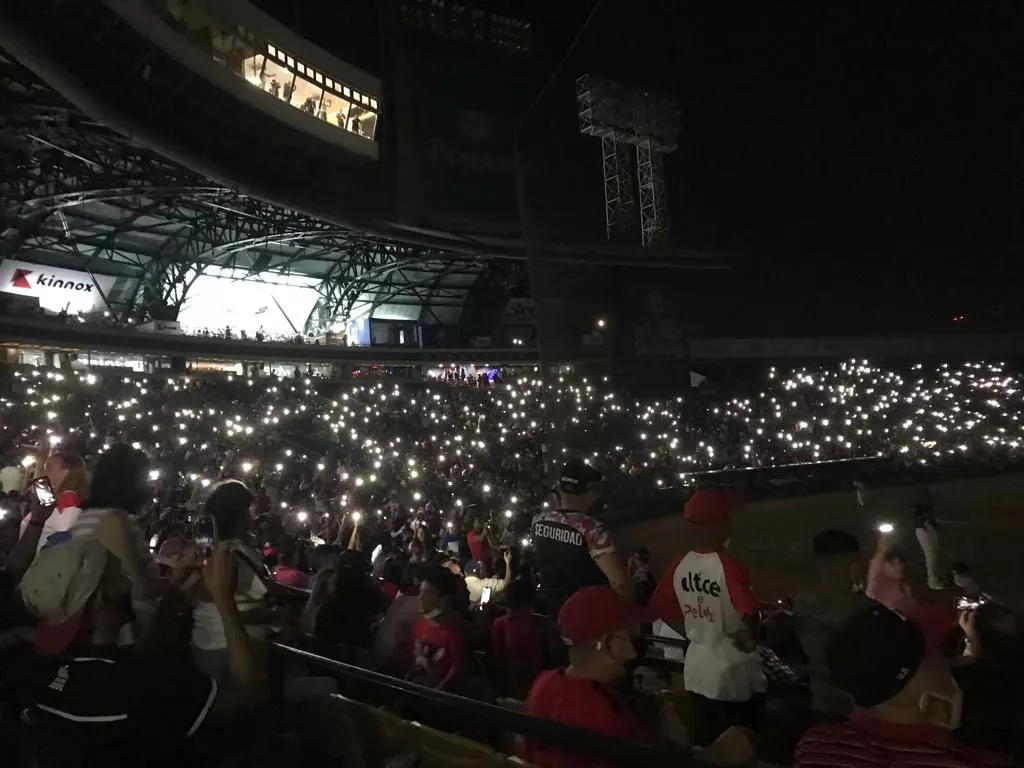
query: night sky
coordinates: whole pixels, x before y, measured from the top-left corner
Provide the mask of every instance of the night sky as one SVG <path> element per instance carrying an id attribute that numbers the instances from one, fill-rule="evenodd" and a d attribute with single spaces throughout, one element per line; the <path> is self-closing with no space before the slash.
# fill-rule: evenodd
<path id="1" fill-rule="evenodd" d="M 1024 190 L 1024 63 L 1020 51 L 1024 6 L 1014 3 L 897 2 L 636 2 L 604 0 L 549 93 L 527 142 L 548 131 L 576 73 L 599 72 L 675 95 L 681 111 L 680 147 L 666 162 L 675 244 L 720 253 L 738 268 L 726 277 L 689 276 L 685 281 L 693 304 L 707 303 L 707 325 L 717 327 L 719 317 L 767 330 L 782 315 L 782 326 L 825 329 L 836 318 L 843 332 L 885 328 L 939 329 L 961 312 L 974 324 L 996 326 L 1020 321 Z M 551 167 L 549 210 L 560 200 L 559 218 L 589 228 L 568 202 L 600 184 L 600 169 L 573 159 L 572 126 L 566 123 L 555 150 L 539 154 L 539 165 Z M 576 191 L 558 180 L 570 176 L 570 164 L 592 177 Z M 601 217 L 591 197 L 582 206 Z"/>

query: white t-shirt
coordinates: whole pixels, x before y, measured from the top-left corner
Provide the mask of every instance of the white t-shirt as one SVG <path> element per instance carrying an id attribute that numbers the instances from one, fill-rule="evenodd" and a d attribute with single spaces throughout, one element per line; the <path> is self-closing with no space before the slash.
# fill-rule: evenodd
<path id="1" fill-rule="evenodd" d="M 749 575 L 745 567 L 726 553 L 695 550 L 676 560 L 663 577 L 651 602 L 666 621 L 682 621 L 690 644 L 685 655 L 684 679 L 687 691 L 715 700 L 735 702 L 745 701 L 767 688 L 758 651 L 745 652 L 737 648 L 730 635 L 745 629 L 743 618 L 758 609 L 758 604 L 751 591 Z"/>
<path id="2" fill-rule="evenodd" d="M 256 609 L 263 606 L 263 601 L 268 593 L 268 589 L 256 571 L 261 567 L 262 560 L 258 552 L 240 542 L 232 542 L 232 548 L 237 561 L 236 576 L 235 601 L 240 612 Z M 225 649 L 227 644 L 223 623 L 219 610 L 213 602 L 197 601 L 193 607 L 192 645 L 197 649 L 205 651 Z"/>

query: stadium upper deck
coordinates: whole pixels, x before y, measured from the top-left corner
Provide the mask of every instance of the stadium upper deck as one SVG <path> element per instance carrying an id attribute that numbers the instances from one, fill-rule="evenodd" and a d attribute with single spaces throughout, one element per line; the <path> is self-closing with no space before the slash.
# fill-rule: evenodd
<path id="1" fill-rule="evenodd" d="M 385 88 L 378 78 L 332 56 L 242 0 L 144 0 L 86 0 L 74 3 L 44 1 L 7 4 L 0 10 L 0 46 L 89 116 L 218 184 L 307 215 L 403 243 L 480 256 L 525 259 L 520 240 L 477 233 L 469 222 L 461 232 L 440 231 L 403 218 L 397 211 L 395 165 L 374 162 L 389 150 Z M 575 261 L 623 261 L 623 249 L 596 249 L 553 245 L 548 258 Z M 704 267 L 713 261 L 701 253 L 647 255 L 647 261 Z"/>

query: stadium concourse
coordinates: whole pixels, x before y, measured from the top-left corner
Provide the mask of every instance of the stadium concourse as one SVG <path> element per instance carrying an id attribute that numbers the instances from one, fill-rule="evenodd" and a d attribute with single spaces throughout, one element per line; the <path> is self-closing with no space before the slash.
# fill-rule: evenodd
<path id="1" fill-rule="evenodd" d="M 452 369 L 441 381 L 415 386 L 221 374 L 149 375 L 102 369 L 4 368 L 2 381 L 5 683 L 34 716 L 32 728 L 9 729 L 9 766 L 41 752 L 50 764 L 122 764 L 157 735 L 176 758 L 294 759 L 293 751 L 335 765 L 374 752 L 366 733 L 377 732 L 410 761 L 440 754 L 493 766 L 509 751 L 541 765 L 582 765 L 687 759 L 680 749 L 711 763 L 741 765 L 757 759 L 814 766 L 819 747 L 843 751 L 855 734 L 807 726 L 843 717 L 853 702 L 910 717 L 920 701 L 950 701 L 941 667 L 888 681 L 885 664 L 918 669 L 921 637 L 945 639 L 947 656 L 969 655 L 956 674 L 967 700 L 917 716 L 950 729 L 962 706 L 963 739 L 1019 758 L 1020 731 L 1006 725 L 1013 703 L 985 704 L 995 677 L 1015 668 L 1016 616 L 977 584 L 966 566 L 939 561 L 940 527 L 926 495 L 914 511 L 932 590 L 912 589 L 904 564 L 913 557 L 882 533 L 869 545 L 868 596 L 854 590 L 853 565 L 860 561 L 858 540 L 843 531 L 824 532 L 813 541 L 823 582 L 798 584 L 780 606 L 757 606 L 743 567 L 721 547 L 742 488 L 709 490 L 732 470 L 808 465 L 827 476 L 841 459 L 881 459 L 904 468 L 938 465 L 950 474 L 1017 464 L 1022 437 L 1021 373 L 1005 362 L 885 366 L 854 359 L 837 365 L 766 368 L 749 391 L 705 391 L 661 402 L 627 401 L 604 382 L 564 376 L 544 385 L 536 369 L 504 370 L 492 380 Z M 682 551 L 664 574 L 653 574 L 646 550 L 617 551 L 600 507 L 638 510 L 661 493 L 686 502 L 686 522 L 721 569 Z M 548 719 L 618 737 L 601 757 L 566 733 L 543 732 Z M 278 707 L 274 728 L 213 744 L 206 738 L 227 723 L 250 723 Z M 827 666 L 840 645 L 893 644 L 895 658 L 861 658 L 846 646 L 842 670 Z M 636 663 L 625 710 L 607 710 L 608 687 Z M 690 639 L 685 658 L 700 652 L 734 670 L 725 689 L 707 660 L 686 664 L 678 631 Z M 635 662 L 629 630 L 658 618 L 641 661 Z M 912 631 L 890 624 L 882 604 L 923 616 Z M 842 672 L 865 666 L 881 668 L 867 693 Z M 293 660 L 273 671 L 258 648 L 270 640 Z M 729 621 L 726 656 L 703 622 Z M 566 663 L 555 620 L 578 678 L 542 670 Z M 991 753 L 965 752 L 962 765 L 1000 764 Z M 887 734 L 872 747 L 882 755 L 905 736 Z M 150 682 L 155 658 L 161 683 L 138 691 L 135 674 Z M 358 702 L 396 706 L 403 722 Z M 481 701 L 471 716 L 450 692 Z M 953 591 L 960 595 L 961 621 L 947 611 Z M 352 731 L 356 715 L 373 720 L 365 734 Z M 546 447 L 556 433 L 565 447 L 554 456 Z M 825 631 L 841 637 L 825 651 Z M 110 647 L 134 642 L 136 654 Z M 134 724 L 114 726 L 130 710 Z"/>

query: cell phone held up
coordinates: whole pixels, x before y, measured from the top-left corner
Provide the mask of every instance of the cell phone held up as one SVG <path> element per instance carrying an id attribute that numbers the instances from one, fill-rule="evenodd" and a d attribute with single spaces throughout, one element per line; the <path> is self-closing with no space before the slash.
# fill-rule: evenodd
<path id="1" fill-rule="evenodd" d="M 217 528 L 215 519 L 210 515 L 197 515 L 193 523 L 193 544 L 198 558 L 205 563 L 211 556 L 217 541 Z"/>
<path id="2" fill-rule="evenodd" d="M 51 484 L 46 475 L 33 480 L 31 484 L 31 489 L 36 501 L 41 508 L 46 509 L 52 509 L 56 503 L 56 498 Z"/>

